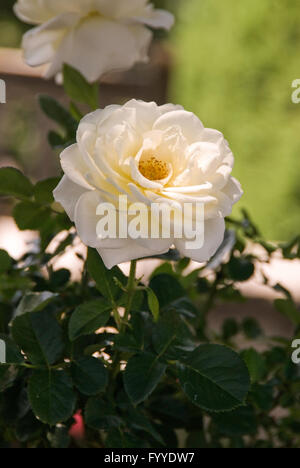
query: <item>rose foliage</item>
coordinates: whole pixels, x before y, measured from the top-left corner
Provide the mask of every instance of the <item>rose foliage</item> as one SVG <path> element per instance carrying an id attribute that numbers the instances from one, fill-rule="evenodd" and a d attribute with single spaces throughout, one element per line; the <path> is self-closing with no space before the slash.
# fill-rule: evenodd
<path id="1" fill-rule="evenodd" d="M 211 260 L 193 270 L 189 269 L 190 261 L 174 249 L 160 256 L 161 262 L 151 275 L 149 282 L 136 277 L 134 261 L 128 278 L 117 265 L 108 271 L 95 248 L 89 247 L 87 258 L 78 254 L 82 267 L 82 276 L 77 281 L 71 280 L 71 272 L 66 268 L 54 269 L 55 261 L 79 239 L 69 218 L 55 203 L 52 193 L 61 179 L 47 179 L 34 184 L 15 168 L 1 168 L 0 173 L 0 194 L 15 199 L 13 215 L 20 230 L 37 230 L 39 238 L 22 258 L 16 262 L 6 251 L 0 250 L 0 339 L 6 343 L 6 363 L 0 365 L 0 447 L 34 447 L 57 448 L 82 447 L 190 447 L 194 448 L 293 447 L 299 445 L 300 411 L 299 399 L 300 383 L 299 367 L 291 362 L 291 340 L 300 333 L 300 314 L 289 292 L 280 285 L 274 285 L 260 273 L 261 263 L 279 254 L 290 261 L 300 257 L 300 236 L 285 244 L 276 245 L 265 242 L 246 212 L 242 212 L 240 219 L 229 218 L 223 243 Z M 268 336 L 257 320 L 232 315 L 217 328 L 211 319 L 211 312 L 216 304 L 234 304 L 242 311 L 246 301 L 238 287 L 255 275 L 266 287 L 275 288 L 279 295 L 273 306 L 290 321 L 294 331 L 290 339 Z M 64 85 L 71 101 L 69 110 L 48 96 L 40 96 L 40 103 L 43 110 L 60 128 L 49 133 L 49 142 L 55 150 L 61 151 L 75 142 L 75 133 L 82 116 L 78 106 L 84 103 L 94 109 L 98 107 L 97 87 L 90 84 L 77 72 L 67 65 L 64 70 Z M 79 432 L 74 431 L 74 416 L 82 418 L 83 426 Z M 48 248 L 54 237 L 63 232 L 53 250 Z M 249 253 L 249 244 L 257 248 L 250 250 L 262 252 L 259 257 Z"/>

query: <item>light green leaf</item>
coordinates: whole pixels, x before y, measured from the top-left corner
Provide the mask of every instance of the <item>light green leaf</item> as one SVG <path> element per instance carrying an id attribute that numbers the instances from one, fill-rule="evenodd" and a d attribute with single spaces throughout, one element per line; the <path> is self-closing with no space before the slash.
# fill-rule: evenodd
<path id="1" fill-rule="evenodd" d="M 249 371 L 252 383 L 259 382 L 265 375 L 267 371 L 267 366 L 265 358 L 254 349 L 250 348 L 251 349 L 244 350 L 241 355 L 247 366 Z"/>
<path id="2" fill-rule="evenodd" d="M 89 84 L 80 72 L 69 65 L 65 64 L 63 69 L 64 87 L 66 92 L 71 99 L 75 101 L 87 104 L 94 110 L 99 107 L 99 88 L 97 83 Z"/>
<path id="3" fill-rule="evenodd" d="M 148 303 L 149 308 L 153 316 L 155 322 L 156 321 L 159 319 L 159 310 L 160 312 L 159 302 L 155 294 L 151 288 L 146 288 Z"/>
<path id="4" fill-rule="evenodd" d="M 291 320 L 294 325 L 299 326 L 300 324 L 300 313 L 292 299 L 277 299 L 273 302 L 276 308 L 279 312 L 287 317 Z"/>

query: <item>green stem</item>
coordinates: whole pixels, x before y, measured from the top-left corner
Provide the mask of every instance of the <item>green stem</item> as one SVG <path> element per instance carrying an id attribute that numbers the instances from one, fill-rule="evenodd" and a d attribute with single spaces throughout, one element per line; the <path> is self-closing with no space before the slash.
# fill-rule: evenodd
<path id="1" fill-rule="evenodd" d="M 119 328 L 119 332 L 122 333 L 125 331 L 126 326 L 128 322 L 129 315 L 131 311 L 133 300 L 136 289 L 136 280 L 135 282 L 137 260 L 133 260 L 131 263 L 129 276 L 126 290 L 128 295 L 126 307 L 124 316 L 121 324 Z M 115 381 L 116 377 L 120 370 L 120 352 L 116 351 L 111 367 L 110 391 L 113 393 L 115 386 Z M 115 316 L 115 320 L 121 320 L 117 310 L 113 312 L 118 314 Z"/>
<path id="2" fill-rule="evenodd" d="M 120 331 L 122 333 L 127 324 L 129 316 L 129 315 L 131 311 L 133 300 L 135 294 L 136 282 L 135 278 L 136 274 L 136 268 L 137 262 L 138 261 L 135 260 L 131 261 L 130 271 L 128 281 L 127 290 L 128 298 L 122 325 Z"/>

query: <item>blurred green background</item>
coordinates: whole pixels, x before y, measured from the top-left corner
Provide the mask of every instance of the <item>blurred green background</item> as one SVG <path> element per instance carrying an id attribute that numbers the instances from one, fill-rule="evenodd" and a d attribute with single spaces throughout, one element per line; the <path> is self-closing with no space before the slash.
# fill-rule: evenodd
<path id="1" fill-rule="evenodd" d="M 300 224 L 300 105 L 291 103 L 292 81 L 300 77 L 300 13 L 299 2 L 292 0 L 248 0 L 243 2 L 235 0 L 156 0 L 156 5 L 176 11 L 177 22 L 168 40 L 173 62 L 168 100 L 181 104 L 198 115 L 205 126 L 219 129 L 225 134 L 236 157 L 235 175 L 242 183 L 245 193 L 240 205 L 247 208 L 260 227 L 264 235 L 273 240 L 285 239 L 298 233 Z M 11 10 L 14 0 L 1 0 L 0 25 L 0 46 L 17 47 L 26 27 L 12 17 Z"/>

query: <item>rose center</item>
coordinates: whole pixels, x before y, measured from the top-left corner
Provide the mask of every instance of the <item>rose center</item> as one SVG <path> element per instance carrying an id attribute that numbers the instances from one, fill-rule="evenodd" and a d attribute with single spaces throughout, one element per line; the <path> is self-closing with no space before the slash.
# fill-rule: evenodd
<path id="1" fill-rule="evenodd" d="M 139 166 L 139 170 L 143 176 L 149 180 L 153 181 L 162 180 L 168 177 L 169 173 L 169 168 L 167 163 L 158 159 L 154 156 L 152 156 L 148 158 L 148 159 L 140 161 Z"/>

